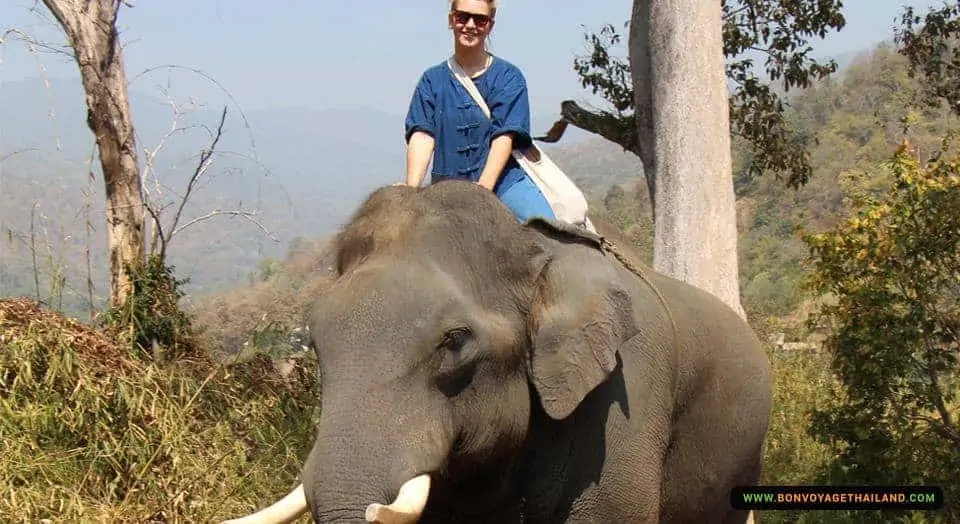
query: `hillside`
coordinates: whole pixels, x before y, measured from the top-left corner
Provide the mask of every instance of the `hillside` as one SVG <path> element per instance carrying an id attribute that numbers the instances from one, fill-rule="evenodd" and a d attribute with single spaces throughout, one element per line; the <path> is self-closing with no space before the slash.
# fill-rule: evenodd
<path id="1" fill-rule="evenodd" d="M 224 97 L 228 110 L 224 134 L 213 166 L 185 209 L 180 225 L 218 210 L 251 212 L 253 220 L 225 215 L 190 227 L 174 240 L 168 253 L 179 274 L 192 279 L 186 288 L 192 295 L 222 290 L 249 280 L 263 258 L 282 257 L 297 238 L 330 235 L 373 188 L 403 179 L 402 116 L 365 109 L 312 110 L 296 108 L 244 111 Z M 51 81 L 48 87 L 38 80 L 0 83 L 0 265 L 0 295 L 36 295 L 48 303 L 82 315 L 88 308 L 88 275 L 93 281 L 95 307 L 102 306 L 106 291 L 105 239 L 102 234 L 103 186 L 98 164 L 89 162 L 92 144 L 78 82 Z M 163 216 L 167 226 L 195 167 L 198 151 L 209 144 L 208 129 L 216 126 L 220 107 L 215 99 L 200 105 L 186 93 L 134 90 L 131 99 L 140 148 L 146 194 L 156 206 L 166 206 Z M 564 159 L 579 159 L 580 153 L 565 154 L 566 143 L 557 152 Z M 174 103 L 178 114 L 177 130 L 173 134 Z M 537 130 L 551 122 L 534 120 Z M 158 151 L 151 163 L 145 151 Z M 589 161 L 585 172 L 597 172 Z"/>
<path id="2" fill-rule="evenodd" d="M 766 176 L 751 180 L 741 171 L 736 181 L 740 227 L 741 285 L 748 308 L 756 315 L 783 316 L 793 311 L 800 302 L 798 283 L 806 250 L 796 233 L 799 228 L 816 232 L 831 227 L 847 216 L 850 202 L 860 195 L 877 193 L 892 179 L 884 166 L 897 146 L 907 137 L 925 159 L 938 149 L 941 139 L 951 130 L 960 130 L 957 118 L 944 111 L 936 112 L 920 109 L 917 103 L 919 84 L 908 76 L 905 59 L 888 47 L 880 47 L 873 52 L 861 55 L 839 76 L 792 98 L 791 118 L 800 129 L 819 140 L 811 152 L 811 162 L 815 169 L 810 182 L 797 191 L 787 189 L 773 177 Z M 742 153 L 735 156 L 735 166 L 744 164 Z"/>

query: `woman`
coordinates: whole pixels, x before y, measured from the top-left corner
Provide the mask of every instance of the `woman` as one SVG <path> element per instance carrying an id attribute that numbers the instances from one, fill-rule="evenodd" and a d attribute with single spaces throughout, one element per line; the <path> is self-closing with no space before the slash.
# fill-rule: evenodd
<path id="1" fill-rule="evenodd" d="M 415 187 L 421 186 L 432 157 L 431 184 L 448 177 L 470 180 L 494 192 L 522 223 L 535 215 L 555 219 L 548 202 L 538 188 L 511 155 L 513 148 L 524 148 L 531 144 L 528 93 L 524 76 L 516 66 L 488 52 L 484 43 L 493 29 L 496 10 L 495 0 L 453 0 L 448 18 L 454 37 L 454 58 L 476 85 L 491 113 L 489 119 L 456 78 L 445 61 L 424 71 L 413 94 L 405 124 L 407 147 L 406 184 Z"/>

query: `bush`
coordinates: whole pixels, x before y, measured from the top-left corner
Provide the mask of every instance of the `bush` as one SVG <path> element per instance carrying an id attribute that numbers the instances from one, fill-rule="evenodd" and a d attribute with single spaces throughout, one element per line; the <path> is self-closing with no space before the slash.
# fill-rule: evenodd
<path id="1" fill-rule="evenodd" d="M 311 301 L 329 284 L 327 247 L 325 241 L 311 243 L 301 240 L 293 246 L 287 258 L 281 263 L 273 264 L 248 286 L 238 286 L 226 292 L 206 296 L 190 309 L 195 324 L 201 331 L 199 338 L 201 346 L 211 355 L 235 355 L 250 352 L 264 353 L 279 357 L 301 351 L 306 320 L 305 315 Z"/>
<path id="2" fill-rule="evenodd" d="M 189 279 L 176 279 L 173 266 L 167 266 L 159 256 L 152 254 L 143 265 L 127 266 L 133 290 L 123 305 L 109 308 L 100 321 L 115 340 L 122 341 L 134 357 L 141 360 L 171 361 L 200 354 L 191 320 L 180 307 L 180 301 L 184 295 L 180 288 L 187 283 Z"/>
<path id="3" fill-rule="evenodd" d="M 811 249 L 809 289 L 830 300 L 822 306 L 822 317 L 812 320 L 832 324 L 834 331 L 825 342 L 832 355 L 831 366 L 843 385 L 843 396 L 815 413 L 811 434 L 838 450 L 837 460 L 821 480 L 830 483 L 873 483 L 882 478 L 884 484 L 940 484 L 948 501 L 954 501 L 943 516 L 954 521 L 960 520 L 960 477 L 956 476 L 960 458 L 960 366 L 960 157 L 943 154 L 922 166 L 906 142 L 887 165 L 895 181 L 881 199 L 862 194 L 854 203 L 854 216 L 831 231 L 803 237 Z"/>

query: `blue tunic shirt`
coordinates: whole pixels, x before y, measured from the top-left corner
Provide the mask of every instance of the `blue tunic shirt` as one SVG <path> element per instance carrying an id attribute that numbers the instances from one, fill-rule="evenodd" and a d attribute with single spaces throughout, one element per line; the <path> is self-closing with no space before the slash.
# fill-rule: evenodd
<path id="1" fill-rule="evenodd" d="M 511 63 L 494 56 L 492 62 L 485 72 L 473 80 L 492 114 L 489 119 L 449 69 L 445 60 L 423 73 L 412 96 L 405 124 L 405 138 L 408 142 L 414 131 L 423 131 L 434 137 L 435 145 L 430 182 L 435 182 L 446 176 L 478 181 L 484 167 L 493 138 L 507 132 L 514 132 L 514 148 L 524 148 L 530 145 L 530 113 L 526 81 L 521 71 Z M 512 156 L 493 190 L 499 195 L 527 175 Z"/>

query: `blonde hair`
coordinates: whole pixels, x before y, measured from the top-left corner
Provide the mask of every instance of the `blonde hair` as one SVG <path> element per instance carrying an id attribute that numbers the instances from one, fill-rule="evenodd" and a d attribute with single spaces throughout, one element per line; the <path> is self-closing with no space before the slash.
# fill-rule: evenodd
<path id="1" fill-rule="evenodd" d="M 483 0 L 490 5 L 490 14 L 491 18 L 495 18 L 497 9 L 497 4 L 498 4 L 497 0 Z M 455 10 L 457 0 L 450 0 L 450 9 L 451 11 Z"/>

